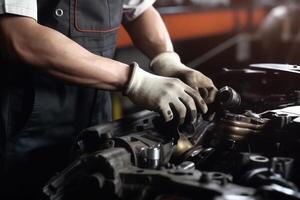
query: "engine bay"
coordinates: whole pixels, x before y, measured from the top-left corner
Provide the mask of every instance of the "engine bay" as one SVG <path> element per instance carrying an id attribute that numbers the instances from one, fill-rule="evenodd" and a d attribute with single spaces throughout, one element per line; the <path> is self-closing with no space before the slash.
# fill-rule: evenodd
<path id="1" fill-rule="evenodd" d="M 44 192 L 53 200 L 76 199 L 153 199 L 158 200 L 177 199 L 248 200 L 300 199 L 300 176 L 298 172 L 300 168 L 300 160 L 299 156 L 300 148 L 300 92 L 296 83 L 299 78 L 298 66 L 261 64 L 242 70 L 224 69 L 220 76 L 230 76 L 249 77 L 246 82 L 229 82 L 219 90 L 215 102 L 210 108 L 215 114 L 214 120 L 210 121 L 206 120 L 205 116 L 199 116 L 195 124 L 184 124 L 178 128 L 173 122 L 165 123 L 157 113 L 146 111 L 141 111 L 123 119 L 92 127 L 82 131 L 74 144 L 73 151 L 74 161 L 64 170 L 51 179 L 44 188 Z M 274 76 L 284 79 L 287 75 L 295 84 L 285 85 L 285 91 L 278 89 L 268 78 Z M 263 84 L 273 91 L 259 91 L 256 86 Z"/>

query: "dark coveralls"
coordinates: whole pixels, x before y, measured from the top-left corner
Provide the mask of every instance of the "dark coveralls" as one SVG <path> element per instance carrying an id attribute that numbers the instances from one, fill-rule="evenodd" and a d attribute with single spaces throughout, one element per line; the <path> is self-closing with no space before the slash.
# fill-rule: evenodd
<path id="1" fill-rule="evenodd" d="M 44 74 L 21 62 L 0 60 L 1 71 L 0 78 L 0 162 L 1 171 L 0 178 L 0 199 L 2 195 L 16 196 L 26 200 L 25 196 L 37 196 L 45 182 L 57 171 L 63 169 L 68 162 L 68 156 L 71 144 L 78 133 L 85 128 L 111 119 L 111 105 L 109 93 L 93 89 L 70 85 Z M 112 58 L 116 44 L 116 35 L 122 19 L 122 0 L 37 0 L 38 6 L 38 20 L 40 24 L 54 29 L 62 33 L 92 52 L 99 55 Z"/>

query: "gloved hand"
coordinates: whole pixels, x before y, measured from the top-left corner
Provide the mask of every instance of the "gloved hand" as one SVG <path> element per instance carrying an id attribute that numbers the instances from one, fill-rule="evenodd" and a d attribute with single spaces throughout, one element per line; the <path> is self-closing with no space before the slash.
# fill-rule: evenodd
<path id="1" fill-rule="evenodd" d="M 178 115 L 180 120 L 181 125 L 184 121 L 186 116 L 189 116 L 192 122 L 196 121 L 197 115 L 197 108 L 201 110 L 204 113 L 206 113 L 208 109 L 205 103 L 198 92 L 182 82 L 178 79 L 175 78 L 163 77 L 151 74 L 143 70 L 135 63 L 130 66 L 134 68 L 133 69 L 131 77 L 127 87 L 125 93 L 134 103 L 143 107 L 150 110 L 159 111 L 166 121 L 173 120 L 174 114 Z"/>
<path id="2" fill-rule="evenodd" d="M 211 79 L 210 79 L 200 72 L 192 69 L 181 63 L 180 57 L 177 53 L 173 52 L 165 52 L 160 54 L 153 59 L 150 64 L 150 68 L 155 74 L 168 77 L 173 77 L 178 78 L 191 87 L 199 91 L 202 97 L 208 105 L 214 101 L 217 90 L 213 83 Z"/>

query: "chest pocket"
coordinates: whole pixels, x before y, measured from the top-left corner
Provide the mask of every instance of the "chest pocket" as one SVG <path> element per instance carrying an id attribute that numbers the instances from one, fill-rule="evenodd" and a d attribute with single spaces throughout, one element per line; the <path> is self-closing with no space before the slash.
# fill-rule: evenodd
<path id="1" fill-rule="evenodd" d="M 80 33 L 103 33 L 112 32 L 118 29 L 121 23 L 122 17 L 122 12 L 123 0 L 73 0 L 73 13 L 74 11 L 73 26 L 74 27 L 73 36 L 77 33 L 80 35 Z"/>

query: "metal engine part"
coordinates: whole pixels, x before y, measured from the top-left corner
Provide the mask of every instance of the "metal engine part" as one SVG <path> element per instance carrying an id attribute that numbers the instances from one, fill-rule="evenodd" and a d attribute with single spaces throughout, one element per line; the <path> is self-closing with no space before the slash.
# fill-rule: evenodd
<path id="1" fill-rule="evenodd" d="M 233 200 L 237 199 L 256 200 L 300 199 L 298 188 L 300 184 L 300 177 L 297 172 L 300 166 L 300 160 L 298 154 L 300 150 L 300 138 L 299 134 L 300 126 L 300 106 L 288 105 L 259 113 L 248 110 L 238 113 L 234 109 L 240 105 L 241 100 L 238 94 L 232 89 L 225 86 L 219 93 L 215 106 L 218 116 L 214 121 L 209 122 L 199 118 L 193 126 L 193 132 L 186 132 L 182 129 L 165 124 L 159 116 L 153 112 L 143 111 L 124 119 L 97 126 L 91 127 L 83 131 L 77 139 L 73 149 L 76 159 L 63 171 L 51 179 L 44 188 L 44 192 L 53 200 L 112 199 L 153 199 L 157 200 L 170 199 L 197 199 L 220 200 Z"/>
<path id="2" fill-rule="evenodd" d="M 253 135 L 261 133 L 263 131 L 269 120 L 254 116 L 250 116 L 246 113 L 242 115 L 243 114 L 235 114 L 231 113 L 227 112 L 229 113 L 225 113 L 218 124 L 219 130 L 220 128 L 223 133 L 229 135 L 227 136 L 235 140 L 240 140 L 251 135 L 252 134 Z"/>
<path id="3" fill-rule="evenodd" d="M 53 200 L 64 199 L 71 199 L 75 200 L 82 199 L 159 199 L 163 198 L 168 199 L 174 197 L 174 190 L 176 187 L 176 196 L 191 199 L 198 199 L 200 196 L 207 199 L 213 199 L 219 196 L 226 198 L 229 194 L 237 197 L 254 195 L 254 190 L 250 188 L 242 187 L 228 183 L 231 179 L 230 176 L 219 172 L 202 172 L 188 168 L 181 167 L 182 165 L 176 168 L 172 167 L 155 170 L 137 168 L 130 163 L 130 154 L 125 149 L 119 148 L 112 148 L 84 156 L 82 156 L 78 159 L 59 175 L 51 180 L 48 185 L 44 188 L 44 192 Z"/>

